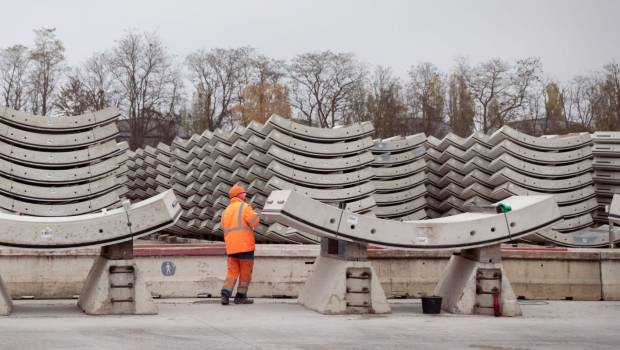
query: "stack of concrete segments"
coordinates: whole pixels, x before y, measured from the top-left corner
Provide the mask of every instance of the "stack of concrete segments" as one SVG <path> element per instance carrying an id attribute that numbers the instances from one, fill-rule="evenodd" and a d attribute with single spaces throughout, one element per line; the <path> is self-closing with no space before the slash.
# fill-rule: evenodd
<path id="1" fill-rule="evenodd" d="M 488 169 L 489 162 L 485 152 L 490 148 L 487 136 L 481 133 L 476 133 L 467 138 L 462 138 L 454 134 L 449 134 L 442 139 L 429 136 L 426 143 L 427 151 L 427 161 L 428 181 L 427 185 L 428 197 L 428 204 L 427 215 L 432 218 L 457 214 L 466 211 L 466 206 L 470 204 L 489 204 L 495 201 L 491 196 L 492 186 L 488 181 L 491 173 Z"/>
<path id="2" fill-rule="evenodd" d="M 73 117 L 54 117 L 38 116 L 5 108 L 0 108 L 0 207 L 4 212 L 35 216 L 71 216 L 94 212 L 119 205 L 119 198 L 127 192 L 125 185 L 127 181 L 125 162 L 127 143 L 116 144 L 115 138 L 119 132 L 115 122 L 121 114 L 116 109 L 112 108 Z"/>
<path id="3" fill-rule="evenodd" d="M 168 230 L 184 236 L 199 236 L 203 238 L 213 238 L 210 229 L 204 227 L 204 222 L 212 217 L 212 207 L 213 202 L 210 197 L 210 190 L 208 186 L 212 176 L 213 162 L 212 158 L 215 139 L 213 133 L 206 131 L 199 135 L 193 135 L 189 140 L 175 139 L 170 147 L 169 187 L 173 189 L 182 208 L 182 214 L 176 225 Z"/>
<path id="4" fill-rule="evenodd" d="M 421 133 L 405 137 L 398 136 L 386 139 L 375 140 L 372 150 L 375 160 L 372 165 L 375 177 L 372 183 L 375 189 L 373 196 L 376 203 L 375 214 L 378 218 L 389 219 L 401 221 L 418 220 L 427 217 L 425 209 L 427 204 L 426 197 L 427 193 L 426 184 L 427 179 L 425 158 L 426 152 L 425 146 L 426 136 Z"/>
<path id="5" fill-rule="evenodd" d="M 450 134 L 441 139 L 421 134 L 372 141 L 373 126 L 367 122 L 333 129 L 314 128 L 273 115 L 265 124 L 255 122 L 226 131 L 218 130 L 193 136 L 189 139 L 176 139 L 169 147 L 163 144 L 128 153 L 130 199 L 139 200 L 170 188 L 174 189 L 183 210 L 181 217 L 174 226 L 168 229 L 171 233 L 195 238 L 222 239 L 223 235 L 219 224 L 222 212 L 229 202 L 228 191 L 235 183 L 247 187 L 251 204 L 259 211 L 273 190 L 290 190 L 338 208 L 383 219 L 406 221 L 447 216 L 474 210 L 515 195 L 552 195 L 559 206 L 563 221 L 529 239 L 545 240 L 572 246 L 599 246 L 607 243 L 602 234 L 594 233 L 591 227 L 595 222 L 606 223 L 606 214 L 601 209 L 619 189 L 615 179 L 617 146 L 620 146 L 620 134 L 606 133 L 535 137 L 504 127 L 489 135 L 475 133 L 466 138 Z M 275 223 L 261 222 L 256 229 L 258 242 L 297 243 L 311 243 L 319 241 L 316 236 Z"/>
<path id="6" fill-rule="evenodd" d="M 375 130 L 370 123 L 355 124 L 340 128 L 328 129 L 309 127 L 281 117 L 273 115 L 263 126 L 257 123 L 250 124 L 243 134 L 247 136 L 244 141 L 238 140 L 236 146 L 242 150 L 233 161 L 239 165 L 234 174 L 243 183 L 249 183 L 248 190 L 256 207 L 261 207 L 272 190 L 289 189 L 326 203 L 358 213 L 370 213 L 376 205 L 372 197 L 374 190 L 371 181 L 374 175 L 370 166 L 375 159 L 369 149 L 374 145 L 370 136 Z M 315 236 L 292 230 L 279 224 L 270 224 L 265 234 L 270 239 L 277 237 L 290 241 L 302 243 L 318 242 Z"/>
<path id="7" fill-rule="evenodd" d="M 595 221 L 604 224 L 608 223 L 608 216 L 605 208 L 609 208 L 613 195 L 620 192 L 620 132 L 596 132 L 592 134 L 593 146 L 592 152 L 594 156 L 593 165 L 594 172 L 593 176 L 597 198 L 601 206 L 595 215 Z"/>
<path id="8" fill-rule="evenodd" d="M 125 197 L 133 202 L 143 200 L 158 194 L 170 188 L 170 168 L 171 164 L 170 157 L 170 147 L 160 142 L 156 147 L 148 146 L 143 149 L 139 149 L 135 151 L 127 151 L 127 160 L 126 160 L 128 183 L 127 181 L 128 192 Z"/>
<path id="9" fill-rule="evenodd" d="M 259 210 L 272 190 L 289 189 L 329 204 L 358 213 L 371 215 L 376 208 L 373 196 L 375 189 L 373 183 L 375 173 L 371 166 L 376 160 L 371 150 L 375 145 L 370 136 L 375 130 L 370 123 L 355 124 L 340 128 L 328 129 L 309 127 L 275 115 L 264 124 L 252 122 L 246 127 L 239 126 L 230 131 L 218 130 L 192 136 L 189 140 L 175 139 L 170 146 L 160 145 L 156 148 L 149 147 L 128 153 L 131 174 L 130 187 L 130 199 L 137 199 L 172 188 L 177 196 L 183 210 L 179 220 L 167 230 L 174 234 L 211 239 L 222 239 L 223 235 L 220 225 L 221 213 L 229 203 L 228 192 L 231 186 L 239 184 L 247 188 L 250 201 Z M 257 242 L 300 243 L 318 243 L 317 237 L 276 224 L 261 222 L 256 229 Z M 418 170 L 422 169 L 421 164 L 416 164 Z"/>
<path id="10" fill-rule="evenodd" d="M 560 207 L 560 211 L 564 218 L 563 222 L 553 227 L 554 232 L 567 233 L 589 227 L 593 224 L 592 213 L 597 210 L 598 204 L 595 198 L 594 187 L 592 176 L 592 140 L 590 134 L 585 133 L 558 137 L 533 137 L 504 126 L 490 137 L 491 142 L 495 145 L 489 154 L 493 159 L 490 164 L 493 174 L 491 181 L 494 186 L 494 193 L 498 199 L 504 195 L 523 195 L 552 194 Z M 502 147 L 502 152 L 494 151 L 499 149 L 498 145 Z"/>
<path id="11" fill-rule="evenodd" d="M 447 218 L 440 218 L 425 220 L 414 220 L 403 222 L 360 215 L 326 205 L 291 191 L 274 191 L 268 199 L 264 208 L 264 215 L 283 223 L 315 234 L 322 237 L 374 244 L 382 246 L 418 249 L 447 249 L 472 248 L 509 241 L 535 232 L 539 229 L 550 226 L 562 219 L 561 215 L 551 196 L 515 196 L 505 199 L 505 204 L 512 206 L 512 211 L 500 214 L 494 212 L 486 213 L 464 213 Z"/>
<path id="12" fill-rule="evenodd" d="M 564 221 L 553 228 L 556 232 L 565 233 L 580 230 L 593 224 L 592 214 L 599 206 L 595 196 L 592 174 L 592 140 L 589 134 L 583 134 L 561 137 L 533 137 L 508 127 L 503 127 L 489 136 L 474 134 L 467 138 L 461 138 L 451 134 L 440 140 L 429 137 L 427 143 L 429 182 L 428 188 L 430 213 L 444 215 L 459 211 L 466 211 L 473 207 L 486 205 L 513 195 L 525 195 L 552 194 L 559 205 Z"/>
<path id="13" fill-rule="evenodd" d="M 596 132 L 590 136 L 593 142 L 592 149 L 593 158 L 592 163 L 592 177 L 594 185 L 582 189 L 573 193 L 573 197 L 589 197 L 588 204 L 596 200 L 598 204 L 597 208 L 591 214 L 596 227 L 585 227 L 560 234 L 552 231 L 543 231 L 538 234 L 545 240 L 566 246 L 579 247 L 591 247 L 608 246 L 610 242 L 608 209 L 611 204 L 614 194 L 620 193 L 620 184 L 618 173 L 620 163 L 618 153 L 620 149 L 620 132 Z M 617 243 L 620 238 L 616 238 Z"/>

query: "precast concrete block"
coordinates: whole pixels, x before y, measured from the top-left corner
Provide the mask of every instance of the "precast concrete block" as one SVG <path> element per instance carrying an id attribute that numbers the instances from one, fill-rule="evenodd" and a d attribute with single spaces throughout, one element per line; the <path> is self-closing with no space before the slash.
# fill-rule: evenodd
<path id="1" fill-rule="evenodd" d="M 369 167 L 365 167 L 358 170 L 345 173 L 332 173 L 320 174 L 301 170 L 287 166 L 274 160 L 269 165 L 267 169 L 282 178 L 288 181 L 304 186 L 311 186 L 325 188 L 352 186 L 371 180 L 374 176 L 373 170 Z"/>
<path id="2" fill-rule="evenodd" d="M 500 271 L 501 287 L 494 291 L 498 296 L 502 316 L 521 316 L 521 310 L 501 262 L 501 253 L 498 245 L 473 250 L 473 254 L 452 255 L 445 270 L 436 287 L 433 294 L 442 297 L 442 310 L 452 313 L 463 314 L 489 314 L 487 300 L 493 291 L 485 290 L 481 282 L 488 277 L 482 276 L 485 270 L 495 270 Z M 485 303 L 485 308 L 480 304 Z"/>
<path id="3" fill-rule="evenodd" d="M 508 153 L 518 158 L 531 163 L 548 164 L 553 164 L 558 165 L 572 163 L 591 158 L 592 156 L 592 151 L 591 146 L 587 145 L 573 150 L 562 152 L 551 152 L 539 151 L 524 147 L 508 139 L 506 139 L 497 144 L 490 150 L 482 154 L 489 159 L 494 159 L 505 153 Z"/>
<path id="4" fill-rule="evenodd" d="M 423 196 L 427 193 L 425 185 L 420 185 L 415 187 L 401 191 L 387 192 L 378 192 L 372 193 L 372 196 L 375 200 L 378 206 L 392 205 L 411 201 Z"/>
<path id="5" fill-rule="evenodd" d="M 369 152 L 365 152 L 347 157 L 331 158 L 318 158 L 301 155 L 288 151 L 276 145 L 272 145 L 266 154 L 266 156 L 270 157 L 290 166 L 301 167 L 310 171 L 317 172 L 323 172 L 344 171 L 356 169 L 370 165 L 374 160 L 373 155 Z"/>
<path id="6" fill-rule="evenodd" d="M 417 134 L 411 135 L 404 137 L 399 136 L 385 139 L 380 139 L 374 140 L 374 145 L 371 150 L 373 154 L 386 153 L 399 153 L 411 150 L 423 145 L 426 141 L 426 135 L 423 133 L 419 133 Z"/>
<path id="7" fill-rule="evenodd" d="M 0 316 L 5 316 L 10 315 L 13 306 L 11 297 L 3 281 L 1 275 L 0 277 Z"/>
<path id="8" fill-rule="evenodd" d="M 295 153 L 308 156 L 329 157 L 340 157 L 362 153 L 370 150 L 374 143 L 370 137 L 365 137 L 347 142 L 341 142 L 337 141 L 329 143 L 324 142 L 320 143 L 313 142 L 297 138 L 286 134 L 274 128 L 263 141 L 268 144 L 276 144 L 281 147 Z"/>
<path id="9" fill-rule="evenodd" d="M 68 204 L 51 204 L 35 203 L 23 201 L 0 194 L 0 208 L 4 208 L 8 211 L 28 215 L 50 217 L 72 216 L 95 212 L 112 206 L 119 202 L 120 192 L 113 190 L 109 192 L 93 198 L 88 198 L 82 201 L 78 201 Z"/>
<path id="10" fill-rule="evenodd" d="M 12 162 L 0 157 L 0 172 L 3 176 L 13 178 L 23 182 L 58 185 L 72 184 L 87 181 L 98 178 L 119 169 L 119 163 L 123 160 L 119 157 L 113 157 L 91 165 L 66 169 L 43 169 Z"/>
<path id="11" fill-rule="evenodd" d="M 97 126 L 112 123 L 121 116 L 120 111 L 114 107 L 104 109 L 94 112 L 90 112 L 76 116 L 64 116 L 60 118 L 56 117 L 35 115 L 21 111 L 17 111 L 6 107 L 0 107 L 0 119 L 3 123 L 13 125 L 20 128 L 40 132 L 70 132 L 87 129 L 91 129 Z"/>
<path id="12" fill-rule="evenodd" d="M 292 120 L 275 115 L 272 115 L 264 126 L 270 131 L 275 128 L 286 134 L 300 139 L 312 141 L 328 141 L 332 142 L 341 141 L 353 140 L 369 136 L 375 132 L 374 127 L 371 122 L 356 123 L 338 128 L 320 128 L 303 125 Z"/>
<path id="13" fill-rule="evenodd" d="M 617 254 L 618 249 L 614 249 L 607 252 L 601 253 L 601 266 L 602 300 L 620 300 L 620 260 Z"/>
<path id="14" fill-rule="evenodd" d="M 593 161 L 592 162 L 592 166 L 594 169 L 609 170 L 616 171 L 620 170 L 620 158 L 603 158 L 599 156 L 595 153 L 593 152 L 595 157 Z M 615 153 L 613 154 L 617 157 L 620 153 Z"/>
<path id="15" fill-rule="evenodd" d="M 592 171 L 592 159 L 585 159 L 577 162 L 564 165 L 552 166 L 530 163 L 517 158 L 510 154 L 505 153 L 492 161 L 487 169 L 493 172 L 497 172 L 506 167 L 529 176 L 535 177 L 548 178 L 576 176 Z"/>
<path id="16" fill-rule="evenodd" d="M 92 145 L 82 149 L 74 150 L 63 152 L 52 152 L 35 150 L 28 148 L 22 148 L 0 140 L 0 153 L 7 159 L 12 162 L 20 163 L 38 167 L 50 168 L 67 167 L 82 166 L 97 160 L 101 160 L 116 156 L 125 152 L 127 147 L 126 143 L 121 143 L 117 144 L 115 140 L 109 140 L 109 141 Z"/>
<path id="17" fill-rule="evenodd" d="M 569 205 L 587 200 L 596 196 L 595 187 L 592 185 L 573 190 L 569 190 L 557 193 L 552 193 L 556 202 L 560 205 Z M 549 194 L 544 192 L 527 189 L 516 184 L 508 182 L 494 188 L 491 195 L 494 199 L 502 199 L 514 195 L 534 195 Z"/>
<path id="18" fill-rule="evenodd" d="M 383 314 L 391 311 L 378 277 L 369 261 L 354 261 L 324 256 L 319 256 L 315 261 L 313 270 L 298 298 L 298 302 L 308 308 L 323 314 L 335 314 L 356 313 L 366 308 L 369 313 Z M 366 287 L 368 292 L 360 293 L 356 290 L 347 289 L 347 279 L 362 279 L 352 275 L 356 269 L 366 271 L 365 279 L 369 282 Z"/>
<path id="19" fill-rule="evenodd" d="M 0 245 L 25 248 L 59 249 L 83 246 L 105 245 L 111 242 L 122 242 L 148 234 L 171 225 L 177 220 L 180 214 L 180 208 L 172 191 L 169 191 L 139 203 L 120 208 L 103 211 L 99 213 L 67 217 L 40 217 L 24 216 L 0 213 L 0 221 L 6 229 L 0 233 Z"/>
<path id="20" fill-rule="evenodd" d="M 388 205 L 377 206 L 374 211 L 376 216 L 382 218 L 390 218 L 404 216 L 411 214 L 418 211 L 423 210 L 426 205 L 426 199 L 422 197 L 415 198 L 416 199 L 399 204 L 386 206 Z"/>
<path id="21" fill-rule="evenodd" d="M 503 126 L 487 138 L 490 144 L 497 144 L 507 139 L 524 146 L 525 147 L 545 151 L 564 151 L 583 147 L 592 144 L 592 138 L 589 133 L 583 133 L 576 135 L 551 138 L 552 137 L 537 137 L 529 135 L 507 126 Z"/>
<path id="22" fill-rule="evenodd" d="M 376 179 L 386 179 L 388 180 L 397 177 L 401 177 L 411 175 L 425 170 L 426 166 L 426 163 L 424 159 L 419 159 L 410 163 L 389 167 L 374 167 L 375 175 Z"/>
<path id="23" fill-rule="evenodd" d="M 267 201 L 262 215 L 272 221 L 323 237 L 390 246 L 423 249 L 443 249 L 484 246 L 518 238 L 554 224 L 561 218 L 558 207 L 550 196 L 511 197 L 501 202 L 511 206 L 512 211 L 500 214 L 490 213 L 466 213 L 445 218 L 430 220 L 403 222 L 379 219 L 353 213 L 327 205 L 290 191 L 273 191 Z"/>
<path id="24" fill-rule="evenodd" d="M 590 213 L 582 215 L 576 217 L 566 218 L 562 221 L 552 227 L 556 231 L 563 233 L 568 232 L 575 231 L 589 227 L 593 224 L 593 216 Z"/>
<path id="25" fill-rule="evenodd" d="M 519 173 L 509 168 L 502 168 L 501 170 L 493 174 L 490 178 L 490 183 L 495 186 L 508 182 L 514 183 L 520 186 L 537 191 L 554 192 L 560 192 L 573 190 L 593 184 L 593 176 L 589 173 L 582 174 L 574 177 L 559 179 L 544 179 L 536 178 Z"/>
<path id="26" fill-rule="evenodd" d="M 34 148 L 41 150 L 48 150 L 53 151 L 66 150 L 89 146 L 113 139 L 118 135 L 119 130 L 115 123 L 111 123 L 100 126 L 96 126 L 89 130 L 70 133 L 45 133 L 26 130 L 7 125 L 0 121 L 0 139 L 13 144 L 19 145 L 23 147 Z"/>
<path id="27" fill-rule="evenodd" d="M 267 181 L 266 186 L 269 192 L 273 190 L 291 190 L 320 201 L 329 202 L 341 202 L 357 200 L 372 195 L 375 189 L 372 183 L 368 182 L 355 186 L 340 188 L 315 188 L 303 186 L 280 178 L 274 175 Z"/>
<path id="28" fill-rule="evenodd" d="M 427 144 L 431 147 L 441 152 L 442 152 L 450 146 L 454 146 L 463 150 L 467 149 L 471 144 L 472 140 L 469 140 L 452 133 L 449 133 L 441 139 L 438 139 L 430 135 L 427 139 Z"/>
<path id="29" fill-rule="evenodd" d="M 79 298 L 78 305 L 85 313 L 92 315 L 125 314 L 133 314 L 137 315 L 148 314 L 157 314 L 158 310 L 156 305 L 153 301 L 142 272 L 133 259 L 125 260 L 110 260 L 100 256 L 95 261 L 89 273 Z"/>
<path id="30" fill-rule="evenodd" d="M 383 192 L 398 191 L 406 190 L 420 185 L 425 183 L 429 180 L 425 173 L 416 173 L 416 174 L 402 178 L 399 178 L 391 180 L 382 180 L 384 181 L 373 180 L 372 182 L 377 191 Z"/>
<path id="31" fill-rule="evenodd" d="M 601 282 L 601 258 L 600 253 L 582 252 L 552 252 L 523 254 L 517 251 L 513 252 L 508 251 L 503 254 L 503 266 L 507 274 L 511 278 L 512 286 L 516 295 L 525 299 L 576 300 L 601 300 L 602 287 Z"/>
<path id="32" fill-rule="evenodd" d="M 396 166 L 411 163 L 426 156 L 427 152 L 425 148 L 422 146 L 417 148 L 400 153 L 386 153 L 374 154 L 374 160 L 373 165 L 378 166 Z"/>

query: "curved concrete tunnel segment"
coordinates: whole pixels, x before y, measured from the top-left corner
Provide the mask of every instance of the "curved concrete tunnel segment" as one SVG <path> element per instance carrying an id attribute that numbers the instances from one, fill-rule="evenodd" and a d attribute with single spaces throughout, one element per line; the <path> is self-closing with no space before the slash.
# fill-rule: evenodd
<path id="1" fill-rule="evenodd" d="M 0 224 L 4 228 L 0 233 L 0 246 L 33 249 L 62 249 L 89 246 L 102 246 L 134 239 L 173 225 L 180 216 L 181 209 L 171 189 L 156 196 L 132 205 L 95 213 L 69 217 L 34 217 L 0 213 Z"/>
<path id="2" fill-rule="evenodd" d="M 552 196 L 513 196 L 501 202 L 512 206 L 512 211 L 505 213 L 466 213 L 443 218 L 417 221 L 401 222 L 380 219 L 360 215 L 339 209 L 287 190 L 272 192 L 265 205 L 262 214 L 270 220 L 322 237 L 387 246 L 416 249 L 457 249 L 481 247 L 511 240 L 551 226 L 561 220 L 562 216 Z"/>

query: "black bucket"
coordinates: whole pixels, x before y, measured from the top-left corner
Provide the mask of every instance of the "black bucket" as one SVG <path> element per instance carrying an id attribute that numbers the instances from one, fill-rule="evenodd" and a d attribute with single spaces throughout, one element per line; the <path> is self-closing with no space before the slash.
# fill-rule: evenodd
<path id="1" fill-rule="evenodd" d="M 428 296 L 420 298 L 422 299 L 422 310 L 424 314 L 439 314 L 441 310 L 442 297 L 440 296 Z"/>

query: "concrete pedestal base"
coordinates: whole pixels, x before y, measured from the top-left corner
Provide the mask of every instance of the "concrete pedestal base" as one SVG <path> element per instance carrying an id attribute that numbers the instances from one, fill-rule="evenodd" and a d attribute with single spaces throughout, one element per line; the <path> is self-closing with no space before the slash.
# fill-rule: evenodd
<path id="1" fill-rule="evenodd" d="M 496 314 L 494 307 L 494 297 L 498 299 L 500 306 L 499 314 L 503 316 L 521 316 L 521 310 L 513 290 L 502 266 L 500 245 L 488 247 L 466 250 L 452 256 L 438 284 L 434 290 L 434 294 L 442 297 L 442 310 L 452 313 L 463 314 Z"/>
<path id="2" fill-rule="evenodd" d="M 298 302 L 308 308 L 323 314 L 374 313 L 390 313 L 391 311 L 375 270 L 367 259 L 366 247 L 344 242 L 340 242 L 341 253 L 348 252 L 340 255 L 336 252 L 329 253 L 325 251 L 316 259 L 313 270 L 298 298 Z M 327 240 L 322 245 L 323 250 L 327 250 Z M 349 255 L 347 258 L 341 255 Z M 352 255 L 358 255 L 355 259 Z"/>
<path id="3" fill-rule="evenodd" d="M 11 311 L 12 311 L 12 301 L 10 296 L 0 275 L 0 316 L 5 316 L 10 315 Z"/>
<path id="4" fill-rule="evenodd" d="M 78 306 L 86 313 L 93 315 L 118 314 L 157 314 L 158 310 L 152 298 L 143 275 L 134 260 L 131 251 L 133 244 L 122 244 L 114 246 L 109 246 L 102 248 L 102 255 L 96 259 L 89 273 L 79 298 Z"/>

